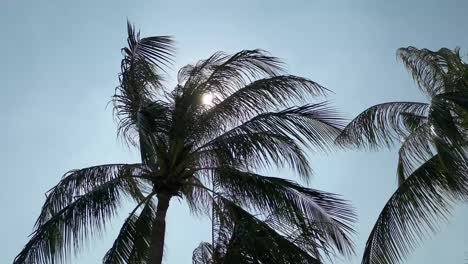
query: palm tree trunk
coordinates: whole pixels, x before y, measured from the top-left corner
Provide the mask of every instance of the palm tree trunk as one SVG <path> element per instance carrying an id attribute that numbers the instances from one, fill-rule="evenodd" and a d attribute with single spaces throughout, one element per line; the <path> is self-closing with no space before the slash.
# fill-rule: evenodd
<path id="1" fill-rule="evenodd" d="M 155 220 L 154 220 L 152 229 L 151 240 L 148 258 L 148 264 L 161 264 L 162 262 L 164 246 L 165 232 L 166 224 L 165 220 L 167 211 L 171 197 L 170 195 L 162 193 L 157 195 L 158 201 Z"/>

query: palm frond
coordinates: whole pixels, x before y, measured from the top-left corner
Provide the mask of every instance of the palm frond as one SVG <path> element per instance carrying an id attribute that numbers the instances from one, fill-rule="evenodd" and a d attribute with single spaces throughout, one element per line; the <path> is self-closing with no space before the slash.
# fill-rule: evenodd
<path id="1" fill-rule="evenodd" d="M 199 244 L 199 246 L 193 251 L 192 258 L 192 264 L 214 264 L 212 262 L 213 248 L 211 244 L 206 242 L 203 242 Z"/>
<path id="2" fill-rule="evenodd" d="M 403 124 L 406 130 L 407 130 L 411 133 L 412 132 L 422 125 L 423 123 L 427 122 L 427 116 L 417 115 L 412 113 L 404 112 L 405 113 L 401 113 L 401 116 Z"/>
<path id="3" fill-rule="evenodd" d="M 106 165 L 95 166 L 77 170 L 73 170 L 65 174 L 60 182 L 48 192 L 47 197 L 40 214 L 36 222 L 35 227 L 37 228 L 43 225 L 49 220 L 58 212 L 73 202 L 76 198 L 81 196 L 106 183 L 116 179 L 119 179 L 126 184 L 126 188 L 125 192 L 135 199 L 138 200 L 145 196 L 140 192 L 147 190 L 148 188 L 143 178 L 133 178 L 143 176 L 146 171 L 145 165 L 137 164 L 110 164 Z"/>
<path id="4" fill-rule="evenodd" d="M 103 259 L 103 263 L 108 264 L 112 264 L 143 263 L 150 245 L 150 235 L 151 233 L 153 220 L 155 216 L 155 207 L 151 200 L 154 194 L 150 194 L 134 209 L 124 223 L 111 249 L 108 250 Z M 138 216 L 137 210 L 141 205 L 145 205 Z"/>
<path id="5" fill-rule="evenodd" d="M 167 102 L 160 100 L 153 100 L 147 104 L 142 106 L 141 107 L 138 118 L 139 122 L 139 131 L 143 133 L 150 134 L 156 133 L 157 134 L 167 135 L 171 128 L 173 109 L 173 105 Z"/>
<path id="6" fill-rule="evenodd" d="M 350 256 L 354 251 L 351 236 L 354 232 L 351 226 L 356 218 L 352 207 L 345 201 L 333 194 L 303 187 L 292 181 L 274 177 L 269 177 L 228 167 L 224 167 L 212 171 L 214 178 L 215 185 L 224 196 L 237 203 L 256 212 L 271 216 L 281 227 L 292 226 L 306 228 L 310 233 L 314 233 L 318 240 L 324 243 L 327 250 L 331 252 L 337 250 L 341 255 Z"/>
<path id="7" fill-rule="evenodd" d="M 214 252 L 212 255 L 213 263 L 221 263 L 225 264 L 244 263 L 260 264 L 261 263 L 283 264 L 302 263 L 321 263 L 318 259 L 316 248 L 311 243 L 303 244 L 298 240 L 294 240 L 296 236 L 287 232 L 287 229 L 273 229 L 268 223 L 257 218 L 227 199 L 219 196 L 216 200 L 217 215 L 218 219 L 216 223 L 216 234 L 214 243 Z"/>
<path id="8" fill-rule="evenodd" d="M 165 148 L 169 139 L 169 134 L 171 133 L 173 117 L 173 106 L 169 103 L 159 100 L 155 100 L 144 106 L 141 106 L 138 116 L 138 130 L 139 144 L 142 161 L 144 164 L 149 166 L 154 169 L 158 168 L 159 159 L 161 159 L 160 151 L 161 147 Z"/>
<path id="9" fill-rule="evenodd" d="M 254 133 L 241 133 L 229 136 L 212 142 L 205 148 L 197 153 L 198 158 L 201 168 L 206 167 L 215 167 L 227 165 L 242 166 L 249 168 L 263 168 L 282 167 L 286 165 L 298 172 L 299 175 L 306 180 L 310 178 L 312 171 L 306 156 L 301 148 L 293 139 L 272 133 L 260 132 Z"/>
<path id="10" fill-rule="evenodd" d="M 138 121 L 138 114 L 141 108 L 147 104 L 149 104 L 159 91 L 162 91 L 162 75 L 156 70 L 161 69 L 171 63 L 174 50 L 173 46 L 173 42 L 170 37 L 164 36 L 141 38 L 132 25 L 128 22 L 128 47 L 122 49 L 124 57 L 121 64 L 120 85 L 116 88 L 116 92 L 112 99 L 114 104 L 114 113 L 118 120 L 118 131 L 128 142 L 135 144 L 133 132 Z"/>
<path id="11" fill-rule="evenodd" d="M 199 179 L 203 177 L 196 175 L 200 177 L 191 177 L 186 180 L 186 184 L 183 188 L 181 192 L 187 203 L 191 213 L 197 216 L 202 215 L 208 215 L 211 213 L 212 199 L 213 199 L 208 187 L 204 186 L 206 185 Z"/>
<path id="12" fill-rule="evenodd" d="M 283 64 L 278 58 L 270 56 L 266 51 L 258 49 L 254 50 L 244 50 L 232 55 L 221 56 L 219 60 L 211 65 L 211 73 L 206 80 L 198 87 L 201 88 L 201 93 L 211 92 L 216 93 L 223 97 L 225 97 L 256 79 L 267 77 L 272 77 L 277 75 L 283 71 Z"/>
<path id="13" fill-rule="evenodd" d="M 216 52 L 206 59 L 198 61 L 194 66 L 190 64 L 183 67 L 179 70 L 177 78 L 178 80 L 178 87 L 174 92 L 173 96 L 182 96 L 185 91 L 189 90 L 193 93 L 197 87 L 202 83 L 207 80 L 212 73 L 215 67 L 221 65 L 226 61 L 229 56 L 222 52 Z M 186 95 L 191 94 L 188 91 Z"/>
<path id="14" fill-rule="evenodd" d="M 56 212 L 43 223 L 35 229 L 30 240 L 14 260 L 14 264 L 31 263 L 48 263 L 63 262 L 70 257 L 72 251 L 76 253 L 81 249 L 83 243 L 93 236 L 100 235 L 108 222 L 116 213 L 116 211 L 120 204 L 120 196 L 126 184 L 120 178 L 116 178 L 99 185 L 88 192 L 75 198 L 73 202 L 70 203 Z"/>
<path id="15" fill-rule="evenodd" d="M 443 76 L 445 71 L 444 66 L 444 59 L 435 52 L 425 49 L 419 49 L 411 47 L 397 49 L 397 57 L 401 60 L 423 92 L 427 94 L 431 97 L 443 91 Z"/>
<path id="16" fill-rule="evenodd" d="M 253 81 L 257 79 L 275 76 L 282 72 L 282 64 L 278 58 L 272 57 L 262 50 L 244 50 L 232 55 L 227 55 L 221 52 L 217 52 L 205 60 L 201 60 L 195 65 L 187 65 L 180 70 L 178 75 L 179 85 L 173 93 L 174 97 L 179 99 L 179 104 L 187 111 L 191 111 L 200 105 L 200 99 L 203 94 L 210 93 L 214 93 L 224 98 Z"/>
<path id="17" fill-rule="evenodd" d="M 376 222 L 367 241 L 362 263 L 382 264 L 402 262 L 415 247 L 428 235 L 436 231 L 439 224 L 447 219 L 450 214 L 453 203 L 462 197 L 466 197 L 468 184 L 466 163 L 459 163 L 457 172 L 452 171 L 448 172 L 441 168 L 439 154 L 435 156 L 422 165 L 411 174 L 400 186 L 385 205 Z M 453 186 L 459 186 L 455 190 Z"/>
<path id="18" fill-rule="evenodd" d="M 428 104 L 415 102 L 389 102 L 372 106 L 361 113 L 346 126 L 336 140 L 337 144 L 345 147 L 349 146 L 373 149 L 380 147 L 389 147 L 403 138 L 407 136 L 411 128 L 406 127 L 405 122 L 408 124 L 408 112 L 414 116 L 427 116 L 430 107 Z"/>
<path id="19" fill-rule="evenodd" d="M 340 131 L 342 120 L 326 103 L 315 104 L 289 108 L 285 110 L 277 112 L 270 112 L 259 115 L 244 123 L 211 140 L 198 148 L 201 151 L 218 151 L 218 156 L 220 155 L 224 158 L 238 158 L 246 164 L 253 164 L 253 166 L 264 165 L 270 166 L 272 161 L 278 165 L 282 165 L 285 160 L 302 176 L 306 179 L 310 174 L 310 168 L 306 159 L 302 151 L 301 144 L 312 149 L 328 150 L 333 145 L 333 141 Z"/>
<path id="20" fill-rule="evenodd" d="M 455 195 L 462 196 L 463 194 L 468 195 L 468 192 L 466 186 L 462 180 L 468 177 L 468 172 L 466 169 L 468 162 L 466 147 L 462 147 L 456 144 L 452 144 L 440 138 L 434 138 L 434 144 L 439 160 L 440 169 L 448 174 L 455 175 L 447 179 L 447 185 L 451 192 Z"/>
<path id="21" fill-rule="evenodd" d="M 330 91 L 313 81 L 301 77 L 289 75 L 282 75 L 255 81 L 236 91 L 223 100 L 211 107 L 198 118 L 198 128 L 196 133 L 210 135 L 213 131 L 217 131 L 221 128 L 225 127 L 234 126 L 246 121 L 256 115 L 264 113 L 268 111 L 276 111 L 281 107 L 290 107 L 292 104 L 300 102 L 307 102 L 313 97 L 325 95 Z"/>
<path id="22" fill-rule="evenodd" d="M 265 51 L 259 50 L 245 50 L 232 55 L 227 55 L 221 52 L 216 53 L 207 59 L 201 61 L 194 65 L 187 65 L 180 70 L 178 75 L 179 83 L 177 87 L 172 93 L 172 99 L 176 107 L 174 122 L 174 130 L 184 137 L 193 137 L 197 140 L 195 129 L 200 128 L 198 115 L 199 117 L 208 107 L 201 102 L 204 95 L 211 94 L 215 96 L 216 100 L 220 98 L 224 98 L 238 90 L 257 78 L 263 78 L 275 76 L 282 71 L 281 67 L 281 63 L 277 58 L 269 56 Z M 214 129 L 219 131 L 219 127 Z"/>
<path id="23" fill-rule="evenodd" d="M 408 176 L 416 169 L 425 162 L 433 157 L 436 151 L 433 142 L 433 132 L 432 125 L 429 123 L 425 122 L 414 128 L 408 136 L 404 138 L 399 149 L 398 156 L 398 164 L 397 173 L 399 181 L 398 180 L 400 186 Z"/>
<path id="24" fill-rule="evenodd" d="M 401 115 L 403 124 L 406 130 L 408 130 L 408 135 L 401 139 L 401 145 L 399 149 L 398 156 L 397 176 L 398 186 L 402 184 L 407 177 L 418 167 L 433 156 L 432 138 L 433 136 L 431 126 L 428 122 L 427 116 L 416 115 L 411 113 L 402 113 Z"/>
<path id="25" fill-rule="evenodd" d="M 127 29 L 128 35 L 127 42 L 128 46 L 122 49 L 125 59 L 129 62 L 133 60 L 138 60 L 142 59 L 147 61 L 164 71 L 164 68 L 159 65 L 167 66 L 166 67 L 170 66 L 173 62 L 174 48 L 174 42 L 170 36 L 158 36 L 152 37 L 140 38 L 140 32 L 136 32 L 134 26 L 127 20 Z"/>
<path id="26" fill-rule="evenodd" d="M 404 64 L 423 92 L 424 92 L 431 97 L 441 93 L 463 91 L 468 89 L 468 83 L 466 82 L 466 78 L 460 78 L 461 76 L 465 76 L 468 69 L 467 64 L 463 62 L 460 56 L 459 49 L 452 50 L 445 48 L 443 48 L 437 51 L 433 51 L 426 49 L 419 49 L 410 46 L 410 47 L 398 49 L 397 56 Z"/>
<path id="27" fill-rule="evenodd" d="M 434 135 L 440 138 L 443 138 L 447 141 L 454 143 L 458 143 L 462 146 L 465 146 L 465 141 L 466 143 L 464 132 L 467 129 L 458 126 L 457 118 L 454 114 L 453 108 L 452 108 L 443 101 L 436 97 L 431 102 L 432 107 L 428 117 L 433 129 Z"/>

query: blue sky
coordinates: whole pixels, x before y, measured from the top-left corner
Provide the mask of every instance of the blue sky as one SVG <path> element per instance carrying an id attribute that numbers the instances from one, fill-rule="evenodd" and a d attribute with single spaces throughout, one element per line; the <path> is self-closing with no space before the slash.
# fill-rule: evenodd
<path id="1" fill-rule="evenodd" d="M 3 0 L 0 12 L 2 62 L 0 66 L 0 115 L 3 127 L 0 131 L 0 166 L 2 170 L 0 233 L 0 263 L 10 263 L 26 242 L 45 197 L 44 193 L 55 184 L 67 170 L 99 164 L 138 161 L 138 154 L 118 141 L 111 108 L 106 106 L 116 87 L 121 56 L 120 50 L 125 44 L 127 18 L 134 22 L 144 35 L 174 35 L 177 41 L 177 59 L 168 86 L 174 86 L 176 69 L 220 50 L 232 53 L 242 49 L 262 48 L 285 60 L 291 73 L 313 79 L 336 93 L 329 99 L 349 118 L 375 103 L 397 100 L 424 100 L 401 64 L 397 63 L 395 53 L 397 48 L 409 45 L 433 49 L 460 46 L 466 55 L 468 48 L 468 36 L 465 28 L 468 1 L 317 1 L 259 1 L 251 0 L 223 1 L 39 1 Z M 310 186 L 339 194 L 352 201 L 359 215 L 356 257 L 346 263 L 359 263 L 365 241 L 379 212 L 396 187 L 396 151 L 366 152 L 338 151 L 327 155 L 314 153 L 311 160 L 316 173 Z M 209 229 L 206 219 L 192 218 L 184 204 L 174 200 L 169 211 L 165 264 L 191 263 L 191 252 L 200 241 L 210 239 Z M 450 224 L 441 227 L 441 232 L 415 251 L 407 263 L 463 263 L 468 246 L 467 208 L 458 208 Z M 123 211 L 101 239 L 96 239 L 73 263 L 99 263 L 104 253 L 110 246 L 127 211 Z"/>

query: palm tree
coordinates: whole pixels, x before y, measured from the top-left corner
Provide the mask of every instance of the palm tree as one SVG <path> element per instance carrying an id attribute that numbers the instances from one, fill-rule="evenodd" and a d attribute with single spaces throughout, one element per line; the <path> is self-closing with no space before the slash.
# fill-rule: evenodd
<path id="1" fill-rule="evenodd" d="M 468 193 L 468 181 L 467 160 L 465 154 L 467 144 L 468 118 L 468 65 L 461 59 L 458 48 L 453 51 L 445 48 L 435 51 L 410 47 L 399 49 L 397 54 L 428 99 L 430 103 L 412 102 L 392 102 L 375 105 L 364 111 L 348 124 L 336 141 L 341 146 L 375 149 L 381 147 L 390 147 L 396 143 L 400 143 L 397 171 L 398 188 L 385 205 L 376 222 L 367 241 L 362 263 L 396 263 L 405 259 L 412 249 L 427 235 L 435 231 L 439 223 L 449 216 L 452 205 L 457 201 L 466 197 Z"/>
<path id="2" fill-rule="evenodd" d="M 183 67 L 178 74 L 178 85 L 170 92 L 163 87 L 163 71 L 173 61 L 173 43 L 171 37 L 154 37 L 142 38 L 128 23 L 128 47 L 124 48 L 119 85 L 113 98 L 115 115 L 118 121 L 118 134 L 130 144 L 140 148 L 141 164 L 108 164 L 71 171 L 49 192 L 30 240 L 16 258 L 14 263 L 51 263 L 63 261 L 91 238 L 104 232 L 105 227 L 117 212 L 124 198 L 130 198 L 137 205 L 125 221 L 114 243 L 103 259 L 103 263 L 161 263 L 165 236 L 165 218 L 172 197 L 180 197 L 186 201 L 193 212 L 210 214 L 216 205 L 213 200 L 220 199 L 254 214 L 270 214 L 286 223 L 315 217 L 332 224 L 333 229 L 323 243 L 333 243 L 340 252 L 352 252 L 349 236 L 354 215 L 348 206 L 325 196 L 319 204 L 307 190 L 280 179 L 254 174 L 255 170 L 287 166 L 305 180 L 310 179 L 311 167 L 303 150 L 310 149 L 328 150 L 342 127 L 342 120 L 325 102 L 295 106 L 300 103 L 307 103 L 313 98 L 326 95 L 328 90 L 313 81 L 284 73 L 280 60 L 261 50 L 245 50 L 230 56 L 219 52 L 195 64 Z"/>
<path id="3" fill-rule="evenodd" d="M 280 264 L 306 264 L 323 263 L 325 256 L 329 259 L 338 254 L 348 256 L 353 253 L 349 234 L 353 231 L 341 222 L 333 220 L 338 215 L 330 209 L 341 208 L 340 211 L 345 212 L 351 217 L 347 221 L 352 221 L 353 217 L 346 202 L 332 194 L 303 187 L 293 182 L 281 178 L 265 177 L 257 175 L 237 174 L 240 184 L 246 184 L 242 188 L 237 190 L 239 196 L 243 194 L 266 197 L 262 190 L 268 186 L 292 194 L 296 192 L 317 205 L 305 216 L 298 207 L 290 213 L 294 214 L 285 218 L 282 213 L 261 214 L 253 215 L 221 194 L 214 191 L 213 196 L 212 243 L 202 242 L 193 252 L 193 264 L 227 264 L 244 263 L 259 264 L 263 263 Z M 261 181 L 240 183 L 244 177 L 252 177 L 261 179 Z M 228 171 L 224 172 L 232 174 Z"/>

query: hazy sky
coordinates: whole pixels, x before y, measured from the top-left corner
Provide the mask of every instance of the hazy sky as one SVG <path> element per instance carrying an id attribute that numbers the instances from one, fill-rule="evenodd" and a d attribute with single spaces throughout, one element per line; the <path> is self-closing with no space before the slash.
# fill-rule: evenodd
<path id="1" fill-rule="evenodd" d="M 261 1 L 247 0 L 225 1 L 75 1 L 36 1 L 2 0 L 0 9 L 2 62 L 0 66 L 0 113 L 2 128 L 0 132 L 0 161 L 2 189 L 0 193 L 0 263 L 10 263 L 26 242 L 45 198 L 44 193 L 54 185 L 67 170 L 99 164 L 138 161 L 138 155 L 116 139 L 116 128 L 108 102 L 117 84 L 121 57 L 120 50 L 126 43 L 126 17 L 134 22 L 144 35 L 174 35 L 178 49 L 175 69 L 221 50 L 232 53 L 242 49 L 263 48 L 284 59 L 291 73 L 313 79 L 337 93 L 330 98 L 349 119 L 372 104 L 395 100 L 424 100 L 401 64 L 397 63 L 395 53 L 397 48 L 410 45 L 422 48 L 461 47 L 466 54 L 468 45 L 466 18 L 468 11 L 468 1 L 316 1 Z M 378 214 L 396 186 L 396 156 L 395 151 L 367 152 L 339 151 L 330 155 L 314 154 L 311 159 L 316 173 L 311 186 L 340 194 L 352 201 L 359 215 L 356 257 L 347 263 L 359 264 L 365 241 Z M 173 200 L 169 209 L 165 264 L 191 263 L 191 252 L 201 240 L 209 240 L 210 234 L 206 220 L 192 217 L 183 203 Z M 416 251 L 406 263 L 463 263 L 467 249 L 468 209 L 459 209 L 450 225 L 442 227 L 442 232 Z M 98 263 L 111 244 L 123 219 L 130 212 L 124 210 L 101 240 L 92 241 L 88 250 L 71 263 Z M 174 84 L 176 71 L 171 71 L 170 86 Z"/>

